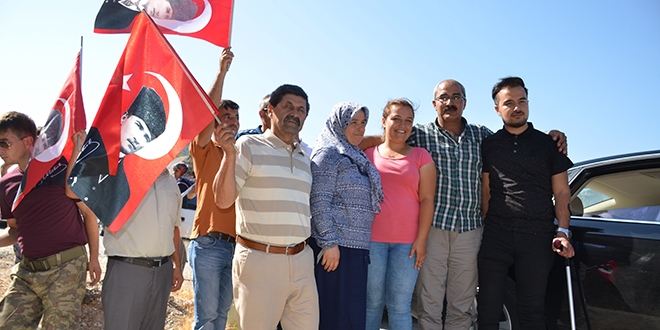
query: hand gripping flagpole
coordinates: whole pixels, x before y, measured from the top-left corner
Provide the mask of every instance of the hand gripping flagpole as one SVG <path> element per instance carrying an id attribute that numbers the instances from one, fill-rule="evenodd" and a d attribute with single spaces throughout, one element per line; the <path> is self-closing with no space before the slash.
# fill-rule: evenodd
<path id="1" fill-rule="evenodd" d="M 185 65 L 176 53 L 169 42 L 167 40 L 162 33 L 159 33 L 158 32 L 158 36 L 163 39 L 165 45 L 170 49 L 172 53 L 174 58 L 181 67 L 186 67 Z M 214 110 L 216 107 L 208 101 L 208 97 L 204 97 L 203 99 L 208 109 L 219 125 L 222 125 L 222 122 L 216 114 Z M 144 10 L 142 11 L 154 29 L 158 30 L 160 32 L 160 30 L 149 14 Z M 199 94 L 206 94 L 206 92 L 202 91 L 197 83 L 192 85 Z M 184 70 L 186 77 L 191 81 L 195 81 L 188 70 Z M 235 150 L 238 152 L 238 150 L 235 144 L 233 144 Z M 233 12 L 233 6 L 232 8 L 232 14 Z"/>

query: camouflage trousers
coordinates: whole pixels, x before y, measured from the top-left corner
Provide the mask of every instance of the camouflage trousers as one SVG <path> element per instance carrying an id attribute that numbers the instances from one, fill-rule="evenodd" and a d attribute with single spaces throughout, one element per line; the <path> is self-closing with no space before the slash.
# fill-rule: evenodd
<path id="1" fill-rule="evenodd" d="M 12 281 L 0 303 L 0 330 L 37 329 L 41 321 L 41 329 L 47 330 L 54 329 L 80 329 L 80 322 L 82 303 L 86 289 L 87 255 L 82 255 L 59 266 L 46 271 L 34 272 L 23 267 L 19 264 L 15 265 L 11 275 Z"/>

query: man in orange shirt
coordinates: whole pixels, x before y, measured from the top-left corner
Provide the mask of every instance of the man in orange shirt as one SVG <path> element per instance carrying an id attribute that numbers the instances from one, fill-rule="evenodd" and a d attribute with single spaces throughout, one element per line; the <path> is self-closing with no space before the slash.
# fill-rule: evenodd
<path id="1" fill-rule="evenodd" d="M 198 197 L 196 210 L 189 248 L 189 263 L 192 269 L 194 297 L 194 329 L 225 329 L 229 309 L 233 300 L 232 285 L 232 262 L 235 246 L 235 216 L 234 205 L 222 210 L 215 204 L 212 186 L 214 178 L 224 155 L 221 149 L 216 146 L 212 139 L 214 128 L 219 124 L 214 120 L 190 143 L 190 154 L 193 160 L 194 170 L 197 176 L 196 189 Z M 220 70 L 208 95 L 218 108 L 218 116 L 223 126 L 233 129 L 235 134 L 239 129 L 238 115 L 238 104 L 228 100 L 221 100 L 224 79 L 234 54 L 227 48 L 221 53 Z"/>

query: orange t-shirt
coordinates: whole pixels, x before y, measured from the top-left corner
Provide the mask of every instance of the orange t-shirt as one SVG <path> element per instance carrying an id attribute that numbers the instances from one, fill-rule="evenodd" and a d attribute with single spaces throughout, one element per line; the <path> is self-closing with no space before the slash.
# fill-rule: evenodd
<path id="1" fill-rule="evenodd" d="M 220 165 L 223 155 L 221 149 L 216 147 L 211 140 L 205 147 L 200 147 L 194 139 L 190 145 L 190 154 L 192 158 L 196 180 L 197 204 L 191 238 L 205 235 L 209 232 L 215 231 L 224 233 L 235 237 L 235 226 L 236 218 L 234 204 L 226 209 L 220 209 L 215 203 L 213 191 L 213 182 Z"/>

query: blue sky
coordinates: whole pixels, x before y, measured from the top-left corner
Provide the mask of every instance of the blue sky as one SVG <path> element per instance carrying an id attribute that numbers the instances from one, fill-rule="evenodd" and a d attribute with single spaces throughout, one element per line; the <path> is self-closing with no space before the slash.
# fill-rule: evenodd
<path id="1" fill-rule="evenodd" d="M 660 149 L 660 117 L 658 103 L 660 87 L 660 1 L 364 1 L 360 0 L 296 1 L 235 0 L 232 47 L 236 56 L 226 79 L 224 95 L 240 104 L 241 128 L 258 126 L 257 106 L 260 99 L 283 83 L 297 84 L 304 88 L 310 97 L 311 111 L 300 137 L 313 145 L 333 105 L 342 101 L 354 101 L 368 106 L 372 110 L 367 134 L 380 134 L 381 109 L 390 98 L 407 97 L 418 105 L 416 122 L 425 123 L 435 119 L 436 114 L 431 104 L 433 87 L 441 80 L 452 78 L 466 85 L 468 102 L 464 115 L 469 122 L 483 124 L 496 131 L 503 125 L 493 108 L 490 90 L 500 77 L 512 75 L 523 77 L 530 91 L 530 120 L 540 130 L 559 129 L 569 136 L 569 155 L 574 162 L 619 153 Z M 93 33 L 93 22 L 103 0 L 38 1 L 1 1 L 0 9 L 0 96 L 4 101 L 4 111 L 15 110 L 28 113 L 39 125 L 43 124 L 74 62 L 80 43 L 80 35 L 84 37 L 83 94 L 90 126 L 129 35 L 101 35 Z M 202 86 L 208 89 L 217 72 L 220 48 L 200 40 L 176 36 L 167 37 Z"/>

